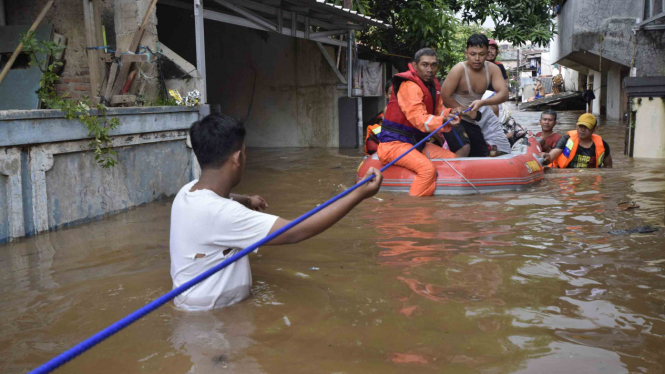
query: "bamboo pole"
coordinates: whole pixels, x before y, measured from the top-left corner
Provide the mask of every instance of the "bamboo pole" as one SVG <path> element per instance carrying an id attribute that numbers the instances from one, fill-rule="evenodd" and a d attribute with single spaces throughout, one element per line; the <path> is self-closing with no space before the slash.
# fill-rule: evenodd
<path id="1" fill-rule="evenodd" d="M 4 68 L 0 74 L 0 85 L 2 82 L 10 70 L 13 64 L 18 56 L 22 50 L 24 44 L 20 43 L 19 44 L 8 61 Z M 49 0 L 30 28 L 28 34 L 34 32 L 44 18 L 48 11 L 52 6 L 55 0 Z"/>

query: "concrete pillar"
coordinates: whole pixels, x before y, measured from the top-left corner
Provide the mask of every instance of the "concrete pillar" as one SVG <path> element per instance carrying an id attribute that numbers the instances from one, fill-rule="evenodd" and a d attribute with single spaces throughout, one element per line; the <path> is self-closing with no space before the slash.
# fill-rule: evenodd
<path id="1" fill-rule="evenodd" d="M 601 73 L 590 69 L 587 78 L 587 85 L 591 85 L 591 82 L 593 82 L 593 87 L 594 94 L 596 98 L 592 103 L 592 113 L 598 117 L 601 113 L 601 91 L 606 89 L 601 87 L 602 80 Z"/>
<path id="2" fill-rule="evenodd" d="M 116 36 L 116 51 L 121 52 L 127 51 L 130 45 L 136 31 L 140 26 L 152 0 L 115 0 L 114 7 L 115 32 Z M 159 86 L 159 83 L 157 79 L 158 73 L 156 69 L 151 69 L 153 63 L 143 63 L 141 69 L 144 74 L 138 74 L 130 91 L 131 94 L 136 94 L 140 86 L 142 81 L 146 81 L 145 92 L 142 93 L 149 102 L 156 98 Z M 157 23 L 156 10 L 154 10 L 151 15 L 147 24 L 141 40 L 138 46 L 144 46 L 156 53 L 158 39 L 156 25 Z"/>
<path id="3" fill-rule="evenodd" d="M 607 118 L 614 119 L 619 119 L 620 115 L 621 86 L 621 74 L 619 65 L 612 64 L 610 70 L 608 71 L 607 86 L 607 110 L 606 114 Z"/>

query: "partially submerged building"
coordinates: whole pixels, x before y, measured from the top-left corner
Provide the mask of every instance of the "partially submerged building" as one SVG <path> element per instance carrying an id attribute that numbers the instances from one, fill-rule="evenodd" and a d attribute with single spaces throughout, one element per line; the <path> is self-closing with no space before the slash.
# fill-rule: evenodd
<path id="1" fill-rule="evenodd" d="M 81 222 L 174 195 L 182 185 L 196 177 L 200 171 L 186 137 L 191 123 L 215 109 L 245 121 L 248 130 L 247 145 L 255 147 L 357 147 L 361 142 L 363 121 L 383 108 L 386 67 L 382 62 L 359 60 L 353 32 L 369 27 L 387 27 L 382 21 L 318 0 L 251 1 L 247 0 L 160 0 L 155 4 L 153 0 L 60 0 L 48 11 L 36 34 L 43 41 L 61 40 L 67 47 L 62 58 L 65 63 L 56 89 L 75 99 L 86 96 L 115 106 L 107 114 L 120 120 L 120 126 L 111 132 L 112 145 L 117 152 L 118 166 L 104 170 L 95 161 L 86 127 L 78 121 L 66 119 L 62 111 L 38 109 L 40 104 L 35 94 L 41 73 L 27 66 L 25 55 L 19 58 L 0 87 L 0 183 L 0 242 Z M 0 69 L 17 46 L 19 38 L 52 0 L 0 1 Z M 161 106 L 168 98 L 165 89 L 178 89 L 182 95 L 195 90 L 200 92 L 200 106 Z M 129 74 L 120 81 L 123 67 Z M 125 93 L 115 94 L 118 86 Z M 117 74 L 111 74 L 115 62 Z"/>
<path id="2" fill-rule="evenodd" d="M 648 77 L 665 75 L 665 50 L 664 46 L 665 18 L 665 6 L 663 0 L 566 0 L 556 17 L 558 33 L 551 44 L 552 61 L 580 72 L 588 76 L 588 84 L 594 91 L 596 98 L 593 103 L 593 113 L 606 116 L 611 119 L 625 118 L 628 112 L 628 100 L 622 85 L 623 79 L 630 76 Z"/>

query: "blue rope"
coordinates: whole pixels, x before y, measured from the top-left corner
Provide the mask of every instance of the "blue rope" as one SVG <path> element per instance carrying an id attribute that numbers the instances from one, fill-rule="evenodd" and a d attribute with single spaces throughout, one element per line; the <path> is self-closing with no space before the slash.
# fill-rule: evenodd
<path id="1" fill-rule="evenodd" d="M 362 180 L 353 186 L 292 221 L 278 230 L 246 248 L 187 282 L 163 295 L 114 323 L 32 371 L 31 374 L 49 373 L 81 354 L 153 311 L 172 300 L 177 296 L 243 257 L 287 231 L 358 188 L 373 179 L 373 175 Z M 449 123 L 453 117 L 401 155 L 379 170 L 384 171 L 425 142 Z M 465 114 L 470 108 L 463 112 Z"/>

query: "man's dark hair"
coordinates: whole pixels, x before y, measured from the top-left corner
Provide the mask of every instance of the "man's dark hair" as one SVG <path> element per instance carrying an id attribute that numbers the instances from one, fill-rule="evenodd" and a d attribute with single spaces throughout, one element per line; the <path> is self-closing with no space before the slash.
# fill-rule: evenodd
<path id="1" fill-rule="evenodd" d="M 417 65 L 418 64 L 421 57 L 424 56 L 433 56 L 437 58 L 439 58 L 437 54 L 433 49 L 429 48 L 423 48 L 416 52 L 416 53 L 414 57 L 414 61 Z"/>
<path id="2" fill-rule="evenodd" d="M 557 118 L 557 112 L 551 109 L 547 109 L 541 113 L 541 120 L 543 117 L 543 115 L 549 115 L 553 116 L 553 117 L 556 122 Z"/>
<path id="3" fill-rule="evenodd" d="M 467 40 L 467 49 L 472 46 L 479 47 L 484 47 L 482 46 L 489 48 L 489 39 L 483 34 L 473 33 Z"/>
<path id="4" fill-rule="evenodd" d="M 233 153 L 241 149 L 243 144 L 246 131 L 243 124 L 239 121 L 229 116 L 220 113 L 208 115 L 201 120 L 193 123 L 189 132 L 193 150 L 202 169 L 203 168 L 210 167 L 217 168 L 223 165 Z"/>

